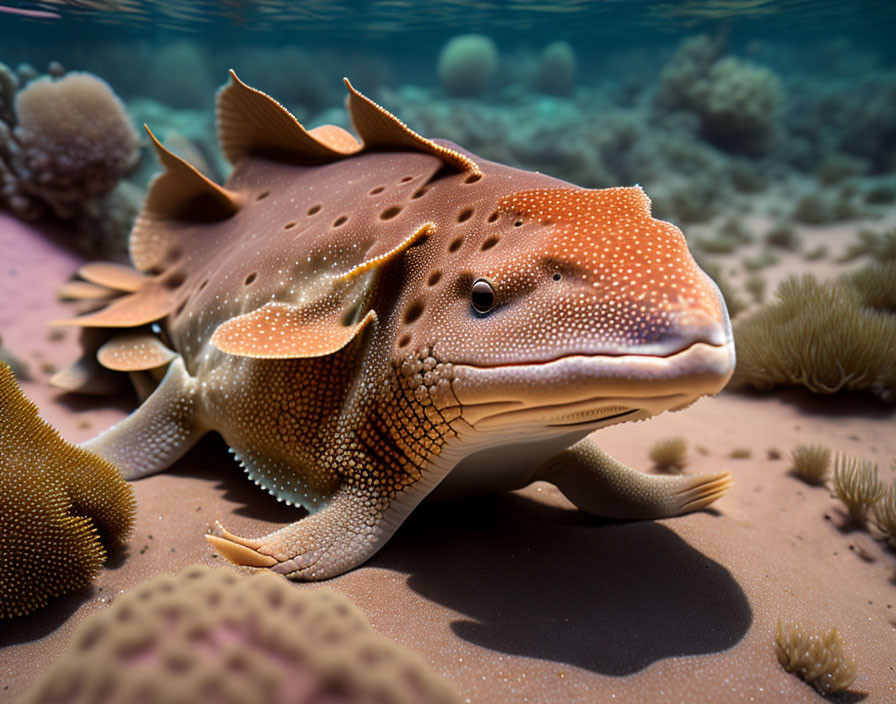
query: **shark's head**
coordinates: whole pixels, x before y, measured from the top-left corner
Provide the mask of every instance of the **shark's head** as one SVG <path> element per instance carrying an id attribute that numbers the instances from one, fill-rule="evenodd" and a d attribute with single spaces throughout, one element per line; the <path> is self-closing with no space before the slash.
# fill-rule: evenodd
<path id="1" fill-rule="evenodd" d="M 722 390 L 734 369 L 734 349 L 728 313 L 718 287 L 696 264 L 678 227 L 651 217 L 649 199 L 639 187 L 592 190 L 570 187 L 522 191 L 503 197 L 477 237 L 477 247 L 458 259 L 457 280 L 440 302 L 433 347 L 435 356 L 454 364 L 453 391 L 462 408 L 462 419 L 476 431 L 537 437 L 592 429 L 620 421 L 639 419 L 688 405 L 701 396 Z"/>

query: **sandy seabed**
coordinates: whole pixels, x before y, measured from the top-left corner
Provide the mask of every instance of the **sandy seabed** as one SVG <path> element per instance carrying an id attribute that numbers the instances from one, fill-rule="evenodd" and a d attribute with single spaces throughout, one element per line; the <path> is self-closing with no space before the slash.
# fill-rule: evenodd
<path id="1" fill-rule="evenodd" d="M 370 563 L 325 584 L 354 600 L 377 631 L 417 651 L 470 702 L 807 702 L 822 700 L 814 690 L 778 666 L 773 638 L 779 618 L 823 632 L 836 625 L 858 666 L 855 684 L 839 701 L 895 702 L 896 694 L 896 554 L 866 532 L 850 530 L 839 502 L 824 488 L 812 488 L 788 474 L 787 452 L 798 443 L 816 442 L 878 462 L 888 482 L 890 459 L 896 456 L 896 410 L 859 394 L 820 398 L 796 389 L 765 395 L 722 394 L 677 413 L 599 431 L 599 441 L 613 456 L 638 468 L 648 468 L 647 449 L 656 439 L 680 434 L 690 441 L 690 473 L 732 470 L 736 487 L 707 511 L 662 521 L 621 523 L 598 520 L 576 510 L 550 485 L 539 483 L 513 493 L 423 505 Z M 240 535 L 260 536 L 301 516 L 249 483 L 217 437 L 208 437 L 169 472 L 134 482 L 138 506 L 137 524 L 126 552 L 112 559 L 90 588 L 56 601 L 38 614 L 0 623 L 0 701 L 14 700 L 63 650 L 78 622 L 120 594 L 162 571 L 174 573 L 191 564 L 222 565 L 202 536 L 215 518 Z M 46 419 L 71 441 L 85 440 L 123 417 L 135 403 L 130 399 L 77 398 L 61 394 L 46 382 L 52 372 L 78 357 L 75 330 L 51 338 L 45 322 L 71 314 L 52 293 L 76 269 L 80 258 L 0 214 L 0 331 L 7 349 L 25 362 L 32 379 L 21 384 Z M 852 238 L 841 228 L 819 228 L 812 236 L 832 244 L 832 256 Z M 771 292 L 782 274 L 808 265 L 795 254 L 768 271 Z M 810 264 L 822 276 L 836 271 L 829 260 Z M 750 448 L 749 459 L 729 458 L 734 448 Z"/>

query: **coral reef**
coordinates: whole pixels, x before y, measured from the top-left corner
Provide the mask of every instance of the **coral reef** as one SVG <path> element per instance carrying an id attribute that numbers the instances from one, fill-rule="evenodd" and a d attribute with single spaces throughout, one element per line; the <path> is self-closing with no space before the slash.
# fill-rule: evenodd
<path id="1" fill-rule="evenodd" d="M 768 245 L 791 251 L 799 249 L 799 239 L 793 225 L 788 222 L 778 222 L 765 234 L 765 240 Z"/>
<path id="2" fill-rule="evenodd" d="M 799 444 L 792 451 L 790 455 L 793 474 L 810 485 L 823 485 L 829 476 L 831 460 L 831 449 L 818 444 Z"/>
<path id="3" fill-rule="evenodd" d="M 767 304 L 750 317 L 734 325 L 737 366 L 729 387 L 736 389 L 751 387 L 765 391 L 777 386 L 801 385 L 816 393 L 832 393 L 842 390 L 870 390 L 885 400 L 892 398 L 896 384 L 896 314 L 871 307 L 849 278 L 820 284 L 813 276 L 807 274 L 800 277 L 791 276 L 782 282 L 776 294 L 777 300 Z M 890 273 L 875 274 L 894 282 L 891 268 Z"/>
<path id="4" fill-rule="evenodd" d="M 834 459 L 833 487 L 837 495 L 846 507 L 852 521 L 861 526 L 865 526 L 869 509 L 879 501 L 884 493 L 884 486 L 878 478 L 878 468 L 876 464 L 870 461 L 844 455 L 838 453 Z"/>
<path id="5" fill-rule="evenodd" d="M 67 649 L 19 703 L 59 702 L 101 704 L 199 702 L 214 704 L 297 704 L 304 702 L 425 704 L 459 702 L 451 686 L 431 671 L 418 655 L 375 633 L 361 612 L 346 597 L 327 589 L 297 590 L 284 577 L 268 572 L 250 576 L 240 575 L 229 569 L 191 566 L 175 577 L 160 575 L 117 598 L 110 609 L 88 616 L 77 629 Z"/>
<path id="6" fill-rule="evenodd" d="M 823 635 L 812 632 L 796 624 L 784 626 L 779 620 L 776 637 L 776 651 L 779 661 L 784 669 L 795 674 L 823 694 L 831 694 L 845 690 L 854 682 L 856 667 L 854 660 L 846 654 L 843 642 L 836 628 Z"/>
<path id="7" fill-rule="evenodd" d="M 756 65 L 733 56 L 721 56 L 722 45 L 703 34 L 683 41 L 676 53 L 661 73 L 656 91 L 657 104 L 665 108 L 689 110 L 699 117 L 701 133 L 707 140 L 728 151 L 756 154 L 766 151 L 774 140 L 778 117 L 783 108 L 784 94 L 778 77 L 768 68 Z"/>
<path id="8" fill-rule="evenodd" d="M 122 177 L 136 165 L 138 157 L 136 132 L 128 119 L 123 106 L 106 83 L 92 74 L 71 73 L 60 79 L 42 78 L 33 81 L 18 91 L 15 100 L 16 124 L 7 145 L 7 173 L 3 192 L 6 200 L 16 212 L 29 217 L 40 204 L 48 204 L 59 218 L 71 219 L 84 201 L 110 192 Z"/>
<path id="9" fill-rule="evenodd" d="M 468 96 L 478 95 L 486 89 L 493 78 L 498 66 L 498 51 L 494 43 L 489 37 L 479 34 L 467 34 L 453 37 L 445 45 L 439 54 L 437 70 L 439 78 L 446 91 L 453 95 Z"/>
<path id="10" fill-rule="evenodd" d="M 574 87 L 576 67 L 576 59 L 574 49 L 567 41 L 556 41 L 547 45 L 541 53 L 536 78 L 538 88 L 543 92 L 559 96 L 568 95 Z"/>
<path id="11" fill-rule="evenodd" d="M 69 73 L 59 77 L 44 77 L 25 82 L 0 64 L 0 207 L 8 208 L 19 217 L 28 220 L 51 217 L 74 222 L 79 234 L 74 243 L 90 253 L 114 256 L 124 255 L 126 235 L 132 225 L 141 194 L 123 184 L 122 178 L 137 166 L 139 159 L 138 138 L 121 102 L 103 80 L 88 73 Z"/>
<path id="12" fill-rule="evenodd" d="M 862 256 L 869 256 L 879 261 L 896 261 L 896 228 L 886 232 L 879 233 L 867 228 L 863 228 L 858 231 L 858 240 L 852 243 L 838 259 L 838 263 L 845 263 Z"/>
<path id="13" fill-rule="evenodd" d="M 647 452 L 655 468 L 661 471 L 672 473 L 680 473 L 688 463 L 687 454 L 687 440 L 682 437 L 671 437 L 661 439 L 652 444 Z"/>
<path id="14" fill-rule="evenodd" d="M 107 551 L 120 546 L 132 527 L 135 514 L 135 503 L 132 490 L 115 467 L 95 454 L 74 446 L 62 439 L 55 430 L 39 418 L 36 407 L 21 393 L 8 366 L 0 364 L 0 537 L 0 618 L 23 615 L 42 607 L 52 598 L 80 588 L 89 583 L 106 560 Z"/>

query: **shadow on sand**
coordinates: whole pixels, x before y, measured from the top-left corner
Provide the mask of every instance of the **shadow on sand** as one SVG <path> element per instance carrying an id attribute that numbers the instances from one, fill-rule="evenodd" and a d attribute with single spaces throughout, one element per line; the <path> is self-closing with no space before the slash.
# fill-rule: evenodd
<path id="1" fill-rule="evenodd" d="M 621 676 L 636 672 L 663 658 L 714 653 L 734 646 L 751 626 L 752 613 L 742 589 L 726 569 L 688 545 L 671 530 L 654 522 L 608 523 L 574 510 L 550 507 L 515 493 L 420 506 L 370 565 L 409 574 L 408 585 L 416 594 L 463 613 L 467 618 L 453 622 L 452 629 L 461 639 L 497 651 L 575 665 L 604 675 Z"/>

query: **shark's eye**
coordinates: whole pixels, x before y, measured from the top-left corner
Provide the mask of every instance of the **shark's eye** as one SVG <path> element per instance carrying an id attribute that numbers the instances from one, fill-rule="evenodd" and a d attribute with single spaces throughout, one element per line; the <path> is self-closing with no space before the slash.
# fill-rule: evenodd
<path id="1" fill-rule="evenodd" d="M 494 307 L 495 301 L 495 293 L 490 283 L 484 279 L 477 279 L 473 284 L 471 292 L 471 304 L 476 311 L 482 314 L 488 313 Z"/>

